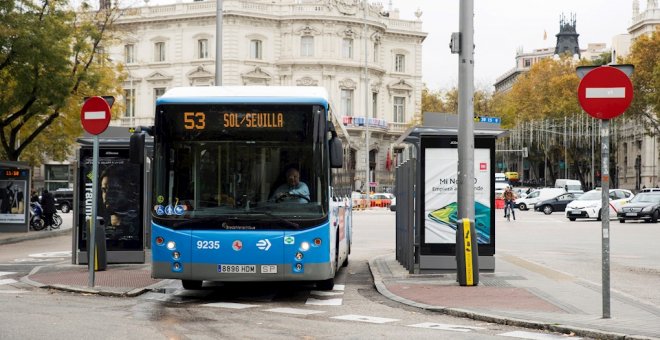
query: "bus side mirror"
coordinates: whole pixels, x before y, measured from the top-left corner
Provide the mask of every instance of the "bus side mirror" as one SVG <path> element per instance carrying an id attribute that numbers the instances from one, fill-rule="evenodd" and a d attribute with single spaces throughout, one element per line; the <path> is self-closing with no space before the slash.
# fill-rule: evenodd
<path id="1" fill-rule="evenodd" d="M 330 139 L 329 143 L 330 149 L 329 147 L 330 162 L 331 168 L 343 168 L 343 148 L 341 140 L 338 137 L 334 136 Z"/>
<path id="2" fill-rule="evenodd" d="M 138 132 L 134 133 L 130 136 L 130 145 L 129 150 L 130 158 L 130 162 L 134 164 L 143 164 L 144 160 L 145 150 L 145 132 Z"/>

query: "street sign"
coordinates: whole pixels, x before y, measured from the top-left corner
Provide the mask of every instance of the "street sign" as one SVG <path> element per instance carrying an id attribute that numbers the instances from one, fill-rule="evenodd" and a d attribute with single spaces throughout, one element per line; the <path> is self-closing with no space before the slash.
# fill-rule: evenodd
<path id="1" fill-rule="evenodd" d="M 603 119 L 611 119 L 623 113 L 629 106 L 633 98 L 633 89 L 632 84 L 628 76 L 623 72 L 614 67 L 608 66 L 602 66 L 594 69 L 587 73 L 582 79 L 578 88 L 578 99 L 584 111 L 594 118 Z"/>
<path id="2" fill-rule="evenodd" d="M 81 109 L 81 123 L 85 131 L 93 135 L 97 135 L 100 134 L 106 130 L 109 124 L 111 116 L 110 112 L 110 108 L 106 100 L 101 97 L 95 96 L 97 97 L 92 97 L 86 100 Z"/>

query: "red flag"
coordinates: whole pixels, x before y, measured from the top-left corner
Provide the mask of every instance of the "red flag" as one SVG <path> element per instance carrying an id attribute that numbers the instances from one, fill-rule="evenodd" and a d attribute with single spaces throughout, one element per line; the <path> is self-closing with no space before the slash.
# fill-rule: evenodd
<path id="1" fill-rule="evenodd" d="M 390 171 L 392 167 L 392 160 L 391 155 L 389 149 L 387 155 L 386 160 L 386 164 L 385 164 L 387 172 L 388 171 Z"/>

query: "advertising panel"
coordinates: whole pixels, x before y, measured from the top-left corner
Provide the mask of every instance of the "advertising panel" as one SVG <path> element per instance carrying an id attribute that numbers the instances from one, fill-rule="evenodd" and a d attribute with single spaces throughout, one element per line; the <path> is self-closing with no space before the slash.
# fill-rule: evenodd
<path id="1" fill-rule="evenodd" d="M 97 215 L 103 218 L 105 225 L 105 231 L 108 251 L 126 251 L 143 249 L 143 222 L 141 213 L 142 195 L 142 182 L 139 165 L 130 163 L 128 149 L 103 149 L 99 150 L 99 162 L 97 178 L 98 191 L 97 204 Z M 81 149 L 79 188 L 79 226 L 86 226 L 79 229 L 78 242 L 80 250 L 86 250 L 87 230 L 87 220 L 91 219 L 92 213 L 93 186 L 92 177 L 93 157 L 91 149 Z"/>
<path id="2" fill-rule="evenodd" d="M 458 153 L 456 137 L 442 137 L 440 138 L 428 138 L 426 143 L 422 143 L 422 169 L 423 189 L 422 207 L 423 214 L 422 243 L 422 254 L 446 254 L 450 255 L 455 253 L 456 233 L 458 218 Z M 494 139 L 486 140 L 476 139 L 474 153 L 474 204 L 476 237 L 478 241 L 480 255 L 494 255 L 494 199 L 492 178 L 494 174 L 492 167 L 492 163 L 494 151 Z"/>
<path id="3" fill-rule="evenodd" d="M 26 211 L 26 194 L 28 189 L 29 171 L 25 169 L 16 169 L 2 168 L 0 171 L 0 224 L 17 224 L 26 223 L 27 216 Z"/>

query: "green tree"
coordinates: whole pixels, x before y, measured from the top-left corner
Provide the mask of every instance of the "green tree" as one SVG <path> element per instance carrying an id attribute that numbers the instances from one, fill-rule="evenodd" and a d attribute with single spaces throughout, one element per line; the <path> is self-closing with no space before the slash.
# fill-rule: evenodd
<path id="1" fill-rule="evenodd" d="M 656 134 L 660 134 L 660 93 L 657 92 L 660 87 L 660 34 L 657 30 L 651 34 L 638 37 L 633 43 L 631 47 L 631 52 L 625 60 L 628 63 L 633 64 L 635 68 L 631 78 L 633 84 L 634 92 L 633 102 L 630 107 L 626 112 L 626 115 L 641 116 L 646 118 L 652 123 L 651 127 Z"/>
<path id="2" fill-rule="evenodd" d="M 121 75 L 106 58 L 101 46 L 110 40 L 110 28 L 118 13 L 117 9 L 92 11 L 87 7 L 79 13 L 68 10 L 68 0 L 17 0 L 3 2 L 0 6 L 0 82 L 4 85 L 0 95 L 0 158 L 11 160 L 23 160 L 37 166 L 46 158 L 64 161 L 76 138 L 82 131 L 79 121 L 79 112 L 84 97 L 98 94 L 113 95 L 120 93 L 118 86 Z"/>

